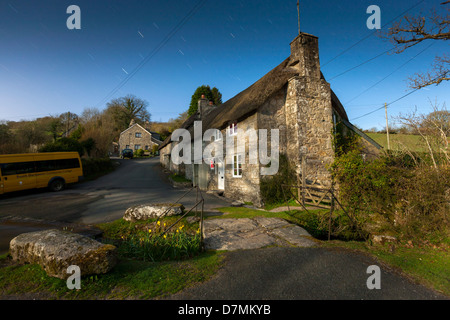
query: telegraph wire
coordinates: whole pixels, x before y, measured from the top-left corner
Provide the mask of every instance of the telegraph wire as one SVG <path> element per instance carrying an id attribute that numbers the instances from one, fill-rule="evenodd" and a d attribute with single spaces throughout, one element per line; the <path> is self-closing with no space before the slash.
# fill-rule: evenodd
<path id="1" fill-rule="evenodd" d="M 175 27 L 171 30 L 161 42 L 137 65 L 133 71 L 128 74 L 126 78 L 119 83 L 107 96 L 96 105 L 97 108 L 104 103 L 109 99 L 127 83 L 142 67 L 162 49 L 172 38 L 197 12 L 208 0 L 200 0 Z"/>
<path id="2" fill-rule="evenodd" d="M 377 32 L 373 32 L 366 36 L 361 39 L 346 49 L 341 52 L 333 58 L 321 66 L 324 67 L 353 48 Z M 382 26 L 382 28 L 386 27 L 388 25 L 416 7 L 425 1 L 426 0 L 421 0 L 413 6 L 408 9 L 387 23 Z"/>
<path id="3" fill-rule="evenodd" d="M 365 117 L 389 106 L 403 99 L 421 89 L 422 88 L 417 88 L 411 91 L 399 98 L 385 105 L 370 112 L 358 117 L 351 120 L 352 121 L 357 120 L 361 118 Z M 432 80 L 433 81 L 434 81 L 438 79 L 438 77 Z"/>
<path id="4" fill-rule="evenodd" d="M 349 69 L 335 76 L 328 80 L 329 81 L 331 81 L 353 70 L 360 67 L 365 64 L 378 58 L 384 55 L 389 52 L 394 50 L 396 48 L 391 48 L 381 53 L 376 56 L 365 61 Z"/>
<path id="5" fill-rule="evenodd" d="M 402 68 L 410 62 L 416 58 L 421 54 L 427 50 L 436 43 L 431 43 L 431 44 L 418 53 L 410 59 L 397 68 L 382 79 L 371 86 L 353 98 L 345 103 L 345 105 L 346 105 L 353 101 L 371 89 L 379 84 L 385 80 L 393 74 Z"/>

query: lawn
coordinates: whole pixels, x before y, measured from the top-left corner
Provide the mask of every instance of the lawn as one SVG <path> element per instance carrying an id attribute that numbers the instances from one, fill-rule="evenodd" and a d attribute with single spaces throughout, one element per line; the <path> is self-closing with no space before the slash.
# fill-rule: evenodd
<path id="1" fill-rule="evenodd" d="M 409 151 L 420 152 L 426 152 L 427 150 L 423 140 L 419 135 L 395 134 L 390 134 L 390 146 L 392 150 L 405 150 L 405 146 Z M 383 133 L 367 133 L 367 135 L 384 148 L 387 149 L 387 134 Z"/>
<path id="2" fill-rule="evenodd" d="M 0 257 L 0 299 L 10 296 L 31 299 L 72 299 L 81 300 L 86 299 L 90 300 L 105 299 L 144 299 L 163 298 L 184 289 L 197 283 L 205 281 L 215 274 L 222 262 L 222 254 L 213 252 L 207 252 L 199 255 L 192 259 L 183 261 L 152 262 L 127 259 L 122 259 L 111 272 L 103 275 L 85 277 L 81 279 L 81 290 L 69 290 L 66 285 L 66 281 L 47 276 L 46 272 L 39 265 L 11 265 L 7 256 Z"/>

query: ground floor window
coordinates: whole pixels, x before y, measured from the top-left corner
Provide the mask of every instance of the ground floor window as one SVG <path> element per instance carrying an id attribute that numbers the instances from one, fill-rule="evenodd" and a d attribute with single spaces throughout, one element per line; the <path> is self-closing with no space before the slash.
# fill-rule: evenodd
<path id="1" fill-rule="evenodd" d="M 135 145 L 134 149 L 137 150 L 141 149 L 141 145 L 137 145 L 139 144 Z"/>
<path id="2" fill-rule="evenodd" d="M 233 177 L 242 177 L 242 156 L 240 155 L 234 155 L 233 158 Z"/>

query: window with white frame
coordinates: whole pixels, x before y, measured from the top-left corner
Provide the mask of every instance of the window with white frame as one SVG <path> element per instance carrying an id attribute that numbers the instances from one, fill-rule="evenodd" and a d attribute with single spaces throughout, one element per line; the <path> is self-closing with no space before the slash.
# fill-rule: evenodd
<path id="1" fill-rule="evenodd" d="M 235 122 L 231 123 L 228 127 L 228 135 L 231 136 L 237 135 L 237 122 Z"/>
<path id="2" fill-rule="evenodd" d="M 242 171 L 243 173 L 242 166 L 242 156 L 240 155 L 234 155 L 233 158 L 233 177 L 242 177 Z"/>
<path id="3" fill-rule="evenodd" d="M 135 151 L 136 150 L 137 150 L 141 149 L 141 145 L 137 144 L 134 146 Z"/>
<path id="4" fill-rule="evenodd" d="M 218 141 L 222 140 L 222 134 L 220 130 L 216 130 L 215 133 L 214 137 L 214 141 Z"/>
<path id="5" fill-rule="evenodd" d="M 138 132 L 136 132 L 135 135 L 136 138 L 142 138 L 142 133 Z"/>

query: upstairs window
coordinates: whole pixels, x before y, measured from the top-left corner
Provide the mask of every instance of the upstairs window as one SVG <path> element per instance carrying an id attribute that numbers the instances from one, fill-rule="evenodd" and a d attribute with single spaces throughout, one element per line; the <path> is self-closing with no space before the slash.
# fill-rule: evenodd
<path id="1" fill-rule="evenodd" d="M 231 136 L 237 135 L 237 128 L 238 130 L 237 122 L 234 122 L 230 124 L 228 128 L 228 135 Z"/>
<path id="2" fill-rule="evenodd" d="M 221 134 L 220 130 L 216 130 L 214 137 L 214 141 L 218 141 L 222 140 L 222 132 Z"/>
<path id="3" fill-rule="evenodd" d="M 138 132 L 136 132 L 135 135 L 136 138 L 142 138 L 142 133 Z"/>

